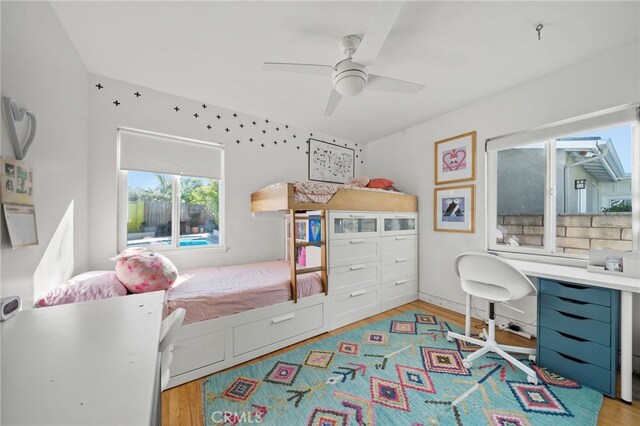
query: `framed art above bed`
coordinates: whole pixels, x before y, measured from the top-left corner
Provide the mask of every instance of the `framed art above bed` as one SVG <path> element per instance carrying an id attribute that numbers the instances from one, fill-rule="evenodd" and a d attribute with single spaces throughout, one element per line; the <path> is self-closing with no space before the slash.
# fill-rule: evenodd
<path id="1" fill-rule="evenodd" d="M 355 177 L 355 149 L 345 147 L 311 138 L 309 139 L 308 164 L 308 178 L 311 180 L 334 183 L 344 183 L 348 180 Z"/>

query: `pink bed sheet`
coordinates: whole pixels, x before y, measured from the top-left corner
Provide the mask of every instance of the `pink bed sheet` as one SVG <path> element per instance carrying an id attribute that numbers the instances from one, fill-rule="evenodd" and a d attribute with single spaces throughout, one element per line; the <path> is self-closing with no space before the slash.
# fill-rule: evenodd
<path id="1" fill-rule="evenodd" d="M 189 324 L 292 300 L 289 263 L 285 261 L 270 261 L 248 264 L 196 269 L 182 272 L 174 285 L 167 291 L 166 300 L 167 315 L 177 308 L 184 308 L 186 312 L 184 324 Z M 297 285 L 298 298 L 320 293 L 324 290 L 318 273 L 309 273 L 298 276 Z"/>

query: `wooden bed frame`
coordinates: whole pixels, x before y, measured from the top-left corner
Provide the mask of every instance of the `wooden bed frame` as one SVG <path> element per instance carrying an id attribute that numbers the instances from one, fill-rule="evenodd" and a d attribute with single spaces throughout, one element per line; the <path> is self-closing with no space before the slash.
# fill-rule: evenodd
<path id="1" fill-rule="evenodd" d="M 300 203 L 295 201 L 295 195 L 294 184 L 288 183 L 286 184 L 260 190 L 251 194 L 251 212 L 259 212 L 289 210 L 303 211 L 308 210 L 333 210 L 356 211 L 379 211 L 402 212 L 416 212 L 418 209 L 417 196 L 391 192 L 371 191 L 343 188 L 338 190 L 328 203 Z"/>

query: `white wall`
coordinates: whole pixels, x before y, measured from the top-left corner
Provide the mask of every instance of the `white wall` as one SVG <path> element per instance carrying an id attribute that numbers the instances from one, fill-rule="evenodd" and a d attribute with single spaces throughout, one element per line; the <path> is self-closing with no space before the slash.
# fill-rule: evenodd
<path id="1" fill-rule="evenodd" d="M 367 145 L 368 174 L 391 176 L 402 190 L 419 195 L 420 223 L 420 235 L 419 239 L 420 261 L 419 266 L 421 299 L 437 301 L 450 308 L 459 310 L 464 302 L 464 296 L 453 269 L 454 258 L 462 251 L 485 249 L 485 188 L 484 141 L 489 138 L 617 106 L 640 101 L 640 45 L 636 43 L 521 86 L 389 136 Z M 433 232 L 434 142 L 473 130 L 477 130 L 477 173 L 476 232 L 472 234 Z M 635 314 L 634 353 L 640 354 L 640 310 L 636 309 Z M 529 322 L 535 318 L 534 303 L 526 303 L 527 315 L 518 319 Z M 501 311 L 513 317 L 519 314 L 503 310 Z M 637 294 L 634 302 L 640 306 L 640 298 Z"/>
<path id="2" fill-rule="evenodd" d="M 307 179 L 307 167 L 306 141 L 310 137 L 354 148 L 358 154 L 356 171 L 358 175 L 363 165 L 362 147 L 350 141 L 291 126 L 286 123 L 266 122 L 267 118 L 258 118 L 207 104 L 207 109 L 202 107 L 203 102 L 183 98 L 99 76 L 91 76 L 90 216 L 90 263 L 92 269 L 114 268 L 109 259 L 117 253 L 117 213 L 116 128 L 122 126 L 225 144 L 225 234 L 225 242 L 229 252 L 217 249 L 190 249 L 168 255 L 179 269 L 225 264 L 242 263 L 282 258 L 284 252 L 283 223 L 282 214 L 269 213 L 252 215 L 250 211 L 250 193 L 275 182 Z M 139 92 L 142 96 L 136 97 L 134 92 Z M 177 105 L 181 111 L 173 110 Z M 113 104 L 117 99 L 120 105 Z"/>
<path id="3" fill-rule="evenodd" d="M 43 288 L 49 284 L 64 281 L 75 271 L 85 271 L 88 266 L 87 222 L 89 113 L 89 75 L 48 2 L 1 2 L 2 51 L 1 56 L 1 95 L 14 98 L 20 106 L 30 109 L 37 117 L 38 125 L 36 138 L 25 160 L 34 170 L 34 197 L 40 245 L 34 247 L 11 250 L 5 230 L 2 241 L 1 292 L 3 296 L 21 295 L 25 309 L 32 304 L 34 287 Z M 1 154 L 14 159 L 14 153 L 7 132 L 5 121 L 2 117 Z M 36 269 L 41 280 L 34 279 Z"/>

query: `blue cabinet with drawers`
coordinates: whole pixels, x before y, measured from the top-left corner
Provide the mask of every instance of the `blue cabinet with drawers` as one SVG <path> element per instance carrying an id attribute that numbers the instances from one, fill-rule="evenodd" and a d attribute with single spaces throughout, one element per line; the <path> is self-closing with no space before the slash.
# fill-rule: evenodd
<path id="1" fill-rule="evenodd" d="M 592 287 L 544 279 L 540 279 L 538 298 L 538 319 L 537 364 L 562 376 L 599 391 L 615 399 L 619 324 L 619 291 Z"/>

